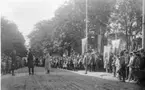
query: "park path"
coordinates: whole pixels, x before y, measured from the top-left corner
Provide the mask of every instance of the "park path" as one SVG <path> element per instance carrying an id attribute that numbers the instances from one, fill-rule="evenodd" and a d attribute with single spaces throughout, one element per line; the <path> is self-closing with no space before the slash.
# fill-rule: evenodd
<path id="1" fill-rule="evenodd" d="M 135 84 L 133 84 L 121 82 L 114 80 L 103 79 L 96 77 L 87 75 L 83 75 L 79 74 L 81 72 L 77 72 L 77 73 L 71 71 L 58 69 L 52 69 L 50 74 L 45 74 L 44 69 L 45 68 L 40 67 L 36 67 L 35 70 L 35 75 L 28 75 L 27 68 L 23 68 L 16 71 L 16 76 L 7 75 L 3 76 L 2 75 L 1 82 L 1 86 L 2 86 L 1 90 L 145 90 L 145 88 L 139 86 Z"/>

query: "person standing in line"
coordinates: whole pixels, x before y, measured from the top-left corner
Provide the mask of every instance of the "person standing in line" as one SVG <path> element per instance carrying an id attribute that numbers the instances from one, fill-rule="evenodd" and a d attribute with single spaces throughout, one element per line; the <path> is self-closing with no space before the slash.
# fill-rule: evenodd
<path id="1" fill-rule="evenodd" d="M 12 52 L 11 56 L 12 60 L 11 66 L 12 68 L 11 67 L 12 75 L 12 76 L 16 76 L 15 75 L 14 71 L 16 67 L 15 68 L 16 64 L 16 52 L 15 48 Z"/>
<path id="2" fill-rule="evenodd" d="M 140 62 L 141 60 L 140 65 L 140 71 L 139 71 L 136 73 L 138 78 L 138 83 L 141 83 L 145 81 L 145 75 L 144 77 L 145 73 L 145 53 L 144 49 L 141 49 L 140 52 L 141 58 Z"/>
<path id="3" fill-rule="evenodd" d="M 123 77 L 122 78 L 122 81 L 125 82 L 125 74 L 126 76 L 125 71 L 125 59 L 124 52 L 123 50 L 120 54 L 120 62 L 121 68 L 120 69 L 119 76 Z"/>
<path id="4" fill-rule="evenodd" d="M 86 52 L 85 51 L 83 59 L 83 63 L 85 70 L 85 74 L 87 74 L 87 71 L 88 67 L 87 69 L 88 65 L 87 67 L 88 63 L 88 53 Z"/>
<path id="5" fill-rule="evenodd" d="M 134 63 L 133 64 L 133 68 L 134 70 L 133 71 L 134 81 L 138 82 L 138 77 L 135 76 L 137 75 L 135 75 L 138 70 L 139 72 L 140 62 L 140 57 L 139 53 L 136 52 L 135 55 Z"/>
<path id="6" fill-rule="evenodd" d="M 116 58 L 114 54 L 113 58 L 112 65 L 113 76 L 116 77 L 116 67 L 115 62 L 116 64 Z"/>
<path id="7" fill-rule="evenodd" d="M 6 73 L 7 75 L 9 70 L 8 66 L 9 56 L 6 60 Z"/>
<path id="8" fill-rule="evenodd" d="M 10 56 L 9 58 L 8 64 L 9 72 L 10 74 L 11 72 L 11 65 L 12 61 Z"/>
<path id="9" fill-rule="evenodd" d="M 76 71 L 77 63 L 77 58 L 75 54 L 74 56 L 73 61 L 74 69 L 73 67 L 74 71 Z"/>
<path id="10" fill-rule="evenodd" d="M 140 52 L 141 58 L 140 62 L 141 60 L 140 66 L 140 70 L 145 70 L 145 53 L 144 49 L 141 49 Z"/>
<path id="11" fill-rule="evenodd" d="M 105 67 L 107 74 L 109 71 L 109 57 L 108 59 L 109 55 L 107 52 L 106 52 L 104 56 L 104 69 Z"/>
<path id="12" fill-rule="evenodd" d="M 112 67 L 113 57 L 113 53 L 110 53 L 108 65 L 109 65 L 109 73 L 112 73 Z"/>
<path id="13" fill-rule="evenodd" d="M 133 65 L 135 58 L 133 51 L 130 55 L 130 60 L 128 65 L 129 69 L 129 74 L 127 82 L 130 82 L 131 78 L 132 80 L 133 74 Z"/>
<path id="14" fill-rule="evenodd" d="M 36 65 L 37 67 L 39 64 L 39 59 L 37 57 L 35 61 Z"/>
<path id="15" fill-rule="evenodd" d="M 128 58 L 130 58 L 129 55 L 128 51 L 126 51 L 125 54 L 125 67 L 126 71 L 125 69 L 126 73 L 126 81 L 128 79 L 129 71 L 129 66 L 128 68 L 129 61 L 130 59 Z"/>
<path id="16" fill-rule="evenodd" d="M 121 66 L 120 65 L 120 59 L 119 61 L 120 56 L 118 55 L 114 58 L 116 59 L 115 63 L 116 71 L 116 77 L 120 78 L 119 77 L 119 73 L 118 73 Z"/>
<path id="17" fill-rule="evenodd" d="M 50 62 L 51 58 L 50 54 L 46 51 L 45 54 L 45 69 L 47 74 L 49 74 L 51 69 L 51 60 Z"/>
<path id="18" fill-rule="evenodd" d="M 34 75 L 34 68 L 33 55 L 31 51 L 31 49 L 29 49 L 28 58 L 27 57 L 28 61 L 28 67 L 29 75 L 32 75 L 30 74 Z"/>
<path id="19" fill-rule="evenodd" d="M 42 62 L 42 67 L 45 67 L 45 57 L 44 55 Z"/>
<path id="20" fill-rule="evenodd" d="M 85 74 L 87 74 L 89 64 L 90 56 L 91 51 L 89 50 L 88 52 L 85 52 L 84 56 L 85 55 L 83 59 L 83 64 L 85 68 Z"/>

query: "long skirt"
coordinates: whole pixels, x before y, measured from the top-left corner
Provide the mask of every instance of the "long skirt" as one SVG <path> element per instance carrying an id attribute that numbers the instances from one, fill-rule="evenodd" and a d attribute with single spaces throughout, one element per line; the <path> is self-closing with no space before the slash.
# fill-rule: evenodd
<path id="1" fill-rule="evenodd" d="M 50 72 L 51 68 L 51 64 L 50 61 L 46 60 L 45 63 L 45 70 L 49 70 Z"/>

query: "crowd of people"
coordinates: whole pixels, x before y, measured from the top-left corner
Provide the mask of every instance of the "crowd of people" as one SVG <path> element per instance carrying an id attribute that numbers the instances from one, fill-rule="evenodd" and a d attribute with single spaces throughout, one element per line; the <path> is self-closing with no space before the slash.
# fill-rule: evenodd
<path id="1" fill-rule="evenodd" d="M 127 81 L 125 82 L 137 81 L 135 82 L 140 83 L 145 80 L 145 75 L 144 77 L 145 73 L 145 53 L 143 49 L 136 51 L 134 51 L 129 53 L 128 51 L 124 50 L 120 52 L 121 53 L 116 55 L 112 53 L 110 55 L 109 62 L 107 64 L 106 71 L 111 72 L 109 73 L 113 73 L 113 76 L 118 78 L 120 80 L 124 82 Z"/>
<path id="2" fill-rule="evenodd" d="M 51 57 L 51 66 L 54 68 L 61 68 L 71 70 L 83 70 L 87 68 L 87 70 L 91 72 L 93 71 L 97 71 L 104 70 L 104 65 L 106 64 L 106 72 L 111 73 L 112 73 L 114 77 L 116 77 L 121 81 L 125 82 L 130 82 L 135 81 L 139 83 L 145 80 L 145 53 L 143 49 L 140 50 L 131 52 L 130 53 L 126 50 L 121 51 L 119 54 L 110 53 L 109 60 L 107 60 L 103 59 L 103 55 L 97 52 L 90 50 L 83 55 L 75 54 L 70 56 L 60 57 Z M 103 62 L 107 61 L 107 63 L 105 63 Z"/>
<path id="3" fill-rule="evenodd" d="M 59 68 L 71 70 L 76 70 L 74 71 L 83 69 L 82 60 L 80 59 L 82 59 L 80 55 L 70 55 L 72 56 L 59 57 L 61 56 L 57 57 L 57 56 L 52 57 L 52 64 L 51 64 L 53 68 Z"/>
<path id="4" fill-rule="evenodd" d="M 14 50 L 13 53 L 11 57 L 4 55 L 2 55 L 2 60 L 1 64 L 2 66 L 1 70 L 3 74 L 10 73 L 14 74 L 14 70 L 21 68 L 25 66 L 29 66 L 28 67 L 29 74 L 34 74 L 34 65 L 39 66 L 45 67 L 46 72 L 50 74 L 51 68 L 59 68 L 64 69 L 77 71 L 78 70 L 87 70 L 91 72 L 95 72 L 105 70 L 104 67 L 105 65 L 106 71 L 106 72 L 111 73 L 112 73 L 114 77 L 116 77 L 120 80 L 124 82 L 126 81 L 127 82 L 136 81 L 140 83 L 141 82 L 145 80 L 145 52 L 142 48 L 141 50 L 130 52 L 130 53 L 126 50 L 121 51 L 119 54 L 110 53 L 109 59 L 103 58 L 103 54 L 93 50 L 90 50 L 82 55 L 78 54 L 79 53 L 74 53 L 69 56 L 68 55 L 60 56 L 54 56 L 52 55 L 50 56 L 49 52 L 46 51 L 44 54 L 43 58 L 34 58 L 33 54 L 32 53 L 30 49 L 29 51 L 27 59 L 27 60 L 21 58 L 15 55 L 16 53 Z M 105 62 L 107 63 L 104 63 Z"/>
<path id="5" fill-rule="evenodd" d="M 8 74 L 10 74 L 13 68 L 12 64 L 13 62 L 13 60 L 12 61 L 13 57 L 6 55 L 3 53 L 2 54 L 1 57 L 2 55 L 1 60 L 1 72 L 3 75 Z M 16 56 L 16 58 L 14 58 L 15 60 L 15 67 L 14 65 L 15 69 L 17 69 L 27 66 L 27 62 L 26 59 L 23 58 L 19 56 Z"/>
<path id="6" fill-rule="evenodd" d="M 85 68 L 85 62 L 86 64 L 85 58 L 86 54 L 82 55 L 76 53 L 74 54 L 73 54 L 69 56 L 66 55 L 62 57 L 60 56 L 51 56 L 51 62 L 52 60 L 51 65 L 53 68 L 59 68 L 71 70 L 77 71 L 78 70 L 84 70 Z M 98 53 L 90 53 L 90 55 L 88 59 L 89 59 L 88 62 L 89 60 L 88 65 L 88 69 L 90 72 L 93 71 L 99 71 L 103 69 L 103 56 Z"/>

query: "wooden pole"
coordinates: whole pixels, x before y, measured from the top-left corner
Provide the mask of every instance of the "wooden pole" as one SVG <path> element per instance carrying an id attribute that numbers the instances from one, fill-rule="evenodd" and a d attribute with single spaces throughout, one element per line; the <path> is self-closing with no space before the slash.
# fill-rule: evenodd
<path id="1" fill-rule="evenodd" d="M 87 39 L 86 44 L 86 52 L 88 52 L 88 4 L 87 6 L 88 0 L 86 0 L 86 41 Z M 86 65 L 85 74 L 87 74 L 88 64 L 88 60 L 86 60 Z M 86 59 L 87 59 L 87 58 L 86 57 Z"/>
<path id="2" fill-rule="evenodd" d="M 144 27 L 145 24 L 145 20 L 144 22 L 145 18 L 144 15 L 145 17 L 145 0 L 143 0 L 142 13 L 143 17 L 142 15 L 142 47 L 145 51 L 145 28 L 144 30 L 145 26 Z"/>

